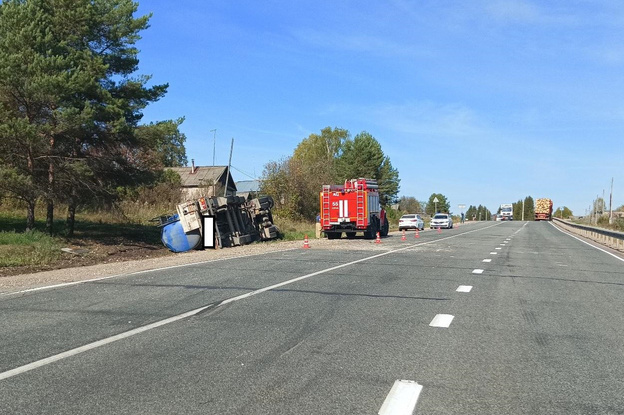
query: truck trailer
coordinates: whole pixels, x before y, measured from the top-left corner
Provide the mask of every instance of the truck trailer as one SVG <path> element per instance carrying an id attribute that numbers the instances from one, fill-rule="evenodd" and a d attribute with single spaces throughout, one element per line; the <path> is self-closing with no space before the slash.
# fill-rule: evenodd
<path id="1" fill-rule="evenodd" d="M 536 199 L 535 212 L 535 221 L 552 220 L 553 203 L 551 199 L 546 198 Z"/>
<path id="2" fill-rule="evenodd" d="M 358 179 L 347 179 L 343 185 L 323 185 L 320 195 L 320 219 L 322 231 L 329 239 L 336 239 L 341 238 L 344 232 L 348 238 L 353 238 L 359 232 L 363 232 L 365 238 L 373 240 L 378 232 L 382 238 L 388 235 L 389 223 L 387 219 L 385 210 L 381 208 L 378 185 L 375 179 L 358 178 Z"/>

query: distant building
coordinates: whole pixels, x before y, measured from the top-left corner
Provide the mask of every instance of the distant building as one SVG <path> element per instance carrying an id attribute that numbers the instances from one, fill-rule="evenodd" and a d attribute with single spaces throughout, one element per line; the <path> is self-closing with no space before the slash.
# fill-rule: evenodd
<path id="1" fill-rule="evenodd" d="M 166 169 L 177 172 L 181 179 L 181 185 L 186 199 L 194 199 L 203 196 L 224 196 L 223 191 L 227 185 L 227 190 L 226 195 L 236 195 L 237 191 L 237 186 L 228 170 L 227 166 L 195 166 L 193 159 L 191 167 L 172 167 Z"/>
<path id="2" fill-rule="evenodd" d="M 240 181 L 236 182 L 237 196 L 246 197 L 244 198 L 249 199 L 257 197 L 260 191 L 261 184 L 261 180 L 246 180 L 244 181 Z"/>

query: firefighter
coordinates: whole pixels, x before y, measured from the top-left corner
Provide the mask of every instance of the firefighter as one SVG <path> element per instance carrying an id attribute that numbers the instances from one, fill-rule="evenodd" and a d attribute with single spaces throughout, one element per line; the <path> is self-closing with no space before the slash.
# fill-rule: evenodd
<path id="1" fill-rule="evenodd" d="M 322 231 L 321 224 L 321 220 L 320 213 L 318 213 L 316 217 L 316 239 L 320 239 L 321 237 L 321 229 Z"/>

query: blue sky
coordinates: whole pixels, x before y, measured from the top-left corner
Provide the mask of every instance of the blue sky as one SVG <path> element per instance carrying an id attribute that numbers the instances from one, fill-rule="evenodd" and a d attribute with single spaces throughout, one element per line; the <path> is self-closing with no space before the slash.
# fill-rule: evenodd
<path id="1" fill-rule="evenodd" d="M 327 126 L 345 128 L 354 136 L 364 130 L 375 136 L 401 178 L 400 194 L 426 201 L 433 192 L 445 194 L 457 214 L 458 204 L 487 206 L 490 210 L 525 197 L 551 197 L 556 207 L 567 205 L 576 215 L 584 215 L 594 199 L 604 193 L 608 204 L 611 177 L 614 181 L 614 208 L 624 203 L 624 1 L 538 1 L 515 0 L 427 1 L 264 1 L 140 0 L 139 14 L 153 13 L 149 28 L 141 33 L 139 74 L 153 75 L 152 83 L 170 83 L 168 95 L 146 108 L 144 122 L 187 117 L 180 129 L 187 135 L 187 157 L 199 165 L 212 165 L 214 132 L 216 128 L 216 165 L 227 165 L 231 141 L 234 137 L 233 176 L 236 181 L 261 176 L 265 163 L 289 156 L 300 141 Z"/>

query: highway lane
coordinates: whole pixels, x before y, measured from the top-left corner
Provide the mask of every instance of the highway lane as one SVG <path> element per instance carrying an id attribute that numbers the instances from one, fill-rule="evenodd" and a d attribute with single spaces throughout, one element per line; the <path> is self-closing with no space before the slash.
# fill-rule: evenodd
<path id="1" fill-rule="evenodd" d="M 421 241 L 433 243 L 414 246 L 414 240 L 402 241 L 398 235 L 358 251 L 295 250 L 242 261 L 191 267 L 159 271 L 45 292 L 0 299 L 3 321 L 1 361 L 4 371 L 79 345 L 282 281 L 396 249 L 400 251 L 335 269 L 172 323 L 0 381 L 0 413 L 215 413 L 238 414 L 377 413 L 396 378 L 414 380 L 424 386 L 414 413 L 611 413 L 624 406 L 617 390 L 622 390 L 621 337 L 622 263 L 563 234 L 547 223 L 481 223 L 447 231 L 422 233 Z M 428 324 L 440 312 L 455 316 L 449 328 L 433 328 Z M 473 286 L 469 293 L 456 292 L 460 285 Z M 236 269 L 234 274 L 223 273 L 226 264 Z"/>

